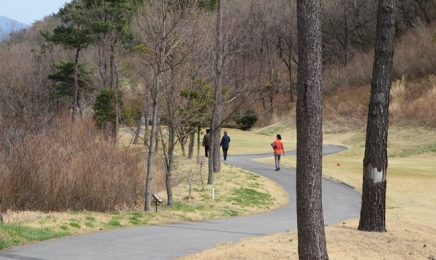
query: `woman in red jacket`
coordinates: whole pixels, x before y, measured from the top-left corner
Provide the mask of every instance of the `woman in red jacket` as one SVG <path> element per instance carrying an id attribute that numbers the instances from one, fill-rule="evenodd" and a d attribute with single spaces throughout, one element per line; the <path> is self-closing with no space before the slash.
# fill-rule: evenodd
<path id="1" fill-rule="evenodd" d="M 281 135 L 279 134 L 277 134 L 276 139 L 271 145 L 272 146 L 274 150 L 274 154 L 276 171 L 279 171 L 280 169 L 280 160 L 282 154 L 284 157 L 285 153 L 284 146 L 281 140 Z"/>

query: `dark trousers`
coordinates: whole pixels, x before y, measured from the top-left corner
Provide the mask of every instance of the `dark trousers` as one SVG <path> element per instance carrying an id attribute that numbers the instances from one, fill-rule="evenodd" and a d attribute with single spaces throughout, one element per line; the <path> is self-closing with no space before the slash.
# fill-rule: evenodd
<path id="1" fill-rule="evenodd" d="M 205 146 L 205 157 L 208 157 L 209 147 L 210 146 Z"/>
<path id="2" fill-rule="evenodd" d="M 227 157 L 228 148 L 224 148 L 223 146 L 222 151 L 223 149 L 223 155 L 225 161 Z"/>
<path id="3" fill-rule="evenodd" d="M 278 169 L 280 169 L 280 159 L 282 154 L 274 154 L 275 162 L 276 171 Z"/>

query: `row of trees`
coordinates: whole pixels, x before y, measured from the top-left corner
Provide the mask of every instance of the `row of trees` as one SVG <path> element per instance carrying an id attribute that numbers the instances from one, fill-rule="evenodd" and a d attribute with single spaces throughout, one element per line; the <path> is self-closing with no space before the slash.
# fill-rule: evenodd
<path id="1" fill-rule="evenodd" d="M 44 107 L 76 110 L 72 117 L 88 109 L 95 99 L 95 92 L 102 88 L 119 89 L 121 85 L 129 85 L 136 93 L 125 97 L 144 96 L 144 88 L 138 88 L 144 81 L 140 71 L 135 70 L 138 52 L 132 48 L 141 44 L 132 29 L 131 21 L 144 1 L 79 1 L 69 2 L 57 15 L 59 19 L 54 20 L 49 17 L 43 21 L 35 23 L 32 29 L 18 32 L 2 42 L 2 53 L 9 56 L 20 55 L 16 60 L 28 65 L 36 61 L 39 66 L 33 66 L 31 75 L 38 75 L 22 85 L 30 85 L 43 95 L 27 95 L 40 98 L 41 103 L 50 103 Z M 223 2 L 225 13 L 223 20 L 227 27 L 223 29 L 227 63 L 223 64 L 226 71 L 222 78 L 224 86 L 240 87 L 248 83 L 262 89 L 261 105 L 264 109 L 274 112 L 273 104 L 278 92 L 283 92 L 288 100 L 294 101 L 297 62 L 297 37 L 296 5 L 294 1 L 284 0 L 270 2 L 241 0 L 230 2 Z M 334 64 L 344 65 L 358 52 L 366 51 L 374 45 L 375 34 L 376 6 L 374 1 L 359 1 L 343 0 L 323 2 L 320 20 L 322 32 L 324 69 Z M 216 0 L 186 1 L 196 4 L 197 21 L 194 28 L 186 20 L 178 26 L 191 26 L 199 37 L 191 37 L 192 44 L 186 45 L 195 48 L 195 56 L 212 63 L 213 57 L 199 53 L 211 53 L 215 30 L 213 14 L 216 9 Z M 400 34 L 421 21 L 430 22 L 434 19 L 436 10 L 434 1 L 403 0 L 396 3 L 396 35 Z M 80 75 L 75 79 L 73 72 L 69 80 L 75 80 L 77 91 L 73 88 L 63 93 L 60 89 L 50 87 L 52 82 L 47 79 L 47 75 L 58 73 L 72 68 Z M 205 63 L 197 62 L 195 66 L 190 62 L 191 81 L 195 83 L 198 78 L 210 87 L 214 76 L 199 76 L 207 70 Z M 74 35 L 74 41 L 62 41 L 62 35 Z M 23 50 L 32 50 L 36 60 L 32 60 Z M 47 42 L 57 43 L 67 48 L 54 47 Z M 144 108 L 143 115 L 148 118 L 151 112 Z M 4 86 L 10 85 L 8 77 L 4 77 Z M 145 1 L 156 6 L 160 1 Z M 52 76 L 57 83 L 62 82 L 56 75 Z M 26 108 L 26 111 L 40 111 L 40 109 Z M 122 111 L 118 108 L 114 116 L 119 116 Z M 113 120 L 112 125 L 115 129 L 118 120 Z M 45 38 L 37 34 L 43 30 Z M 130 82 L 123 81 L 128 77 Z M 113 130 L 114 135 L 118 132 Z"/>

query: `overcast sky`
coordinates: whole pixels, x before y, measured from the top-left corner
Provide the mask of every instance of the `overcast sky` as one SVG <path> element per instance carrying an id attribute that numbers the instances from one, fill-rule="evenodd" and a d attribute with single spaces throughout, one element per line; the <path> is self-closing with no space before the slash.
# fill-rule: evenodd
<path id="1" fill-rule="evenodd" d="M 44 17 L 58 12 L 59 8 L 63 7 L 66 2 L 70 2 L 72 0 L 0 0 L 0 16 L 4 16 L 8 18 L 12 19 L 25 24 L 30 25 L 36 21 L 42 20 Z"/>

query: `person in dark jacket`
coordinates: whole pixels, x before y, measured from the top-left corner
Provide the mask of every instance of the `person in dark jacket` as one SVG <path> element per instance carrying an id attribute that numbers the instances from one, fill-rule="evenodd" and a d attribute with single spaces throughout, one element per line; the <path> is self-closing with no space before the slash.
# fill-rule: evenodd
<path id="1" fill-rule="evenodd" d="M 229 148 L 230 138 L 227 134 L 227 131 L 224 131 L 224 134 L 221 140 L 220 145 L 222 148 L 224 160 L 225 161 L 227 157 L 227 153 Z"/>
<path id="2" fill-rule="evenodd" d="M 206 129 L 206 133 L 203 138 L 202 145 L 205 149 L 205 157 L 209 157 L 208 156 L 210 141 L 210 129 Z"/>

